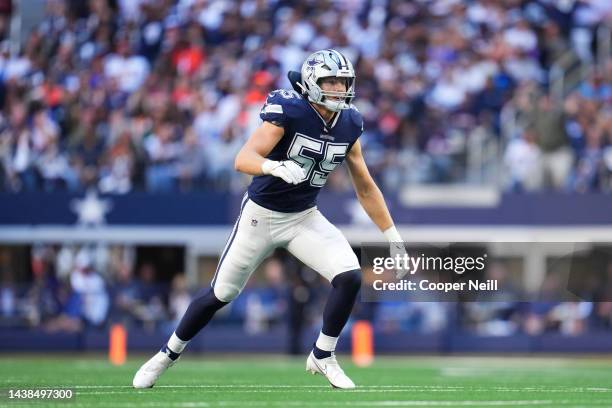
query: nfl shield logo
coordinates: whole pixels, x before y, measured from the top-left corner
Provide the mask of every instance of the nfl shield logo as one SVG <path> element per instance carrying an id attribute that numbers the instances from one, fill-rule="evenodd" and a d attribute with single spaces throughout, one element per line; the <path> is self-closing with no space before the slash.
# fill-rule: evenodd
<path id="1" fill-rule="evenodd" d="M 256 227 L 258 223 L 259 222 L 255 219 L 252 219 L 251 222 L 251 226 Z"/>

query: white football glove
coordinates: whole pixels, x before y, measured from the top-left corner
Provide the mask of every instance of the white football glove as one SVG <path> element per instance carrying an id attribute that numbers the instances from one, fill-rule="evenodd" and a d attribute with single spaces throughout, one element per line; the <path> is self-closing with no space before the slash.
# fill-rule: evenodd
<path id="1" fill-rule="evenodd" d="M 383 232 L 385 236 L 389 242 L 390 248 L 390 257 L 394 259 L 399 255 L 401 259 L 405 259 L 403 255 L 407 255 L 403 240 L 394 225 Z M 409 272 L 408 269 L 400 268 L 396 268 L 396 279 L 401 279 Z"/>
<path id="2" fill-rule="evenodd" d="M 401 260 L 407 259 L 403 256 L 408 254 L 404 246 L 404 242 L 390 242 L 390 256 L 395 259 L 399 255 Z M 396 268 L 396 279 L 400 279 L 410 272 L 406 267 L 404 261 L 402 261 L 403 268 Z"/>
<path id="3" fill-rule="evenodd" d="M 291 160 L 279 161 L 266 160 L 261 166 L 263 174 L 268 174 L 283 179 L 286 183 L 297 185 L 305 179 L 305 173 L 301 166 Z"/>

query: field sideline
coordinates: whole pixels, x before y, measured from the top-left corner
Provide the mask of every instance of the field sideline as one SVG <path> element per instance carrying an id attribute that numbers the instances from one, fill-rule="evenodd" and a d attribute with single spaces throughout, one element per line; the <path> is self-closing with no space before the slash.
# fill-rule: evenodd
<path id="1" fill-rule="evenodd" d="M 304 359 L 292 359 L 275 356 L 240 356 L 224 357 L 187 355 L 150 390 L 133 390 L 130 385 L 133 373 L 146 356 L 134 356 L 122 367 L 113 367 L 101 356 L 20 356 L 0 354 L 0 388 L 4 389 L 0 406 L 31 407 L 57 406 L 62 407 L 114 407 L 121 408 L 154 407 L 349 407 L 506 407 L 526 406 L 549 407 L 612 407 L 612 358 L 509 357 L 380 357 L 370 368 L 357 368 L 350 364 L 347 356 L 340 356 L 340 360 L 359 388 L 352 391 L 332 390 L 323 377 L 307 374 L 304 370 Z M 6 388 L 71 387 L 77 396 L 70 402 L 51 402 L 13 403 L 6 398 Z"/>

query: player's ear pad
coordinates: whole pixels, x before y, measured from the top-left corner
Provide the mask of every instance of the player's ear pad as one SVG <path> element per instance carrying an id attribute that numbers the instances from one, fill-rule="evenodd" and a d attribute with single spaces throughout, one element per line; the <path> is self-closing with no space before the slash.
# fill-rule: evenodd
<path id="1" fill-rule="evenodd" d="M 287 75 L 290 82 L 294 90 L 300 94 L 304 93 L 303 92 L 302 90 L 297 84 L 301 82 L 301 73 L 296 71 L 289 71 Z"/>

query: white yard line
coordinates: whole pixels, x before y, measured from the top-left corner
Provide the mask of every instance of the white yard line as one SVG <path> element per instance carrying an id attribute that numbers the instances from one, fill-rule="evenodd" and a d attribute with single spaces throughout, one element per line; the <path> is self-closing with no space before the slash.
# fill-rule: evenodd
<path id="1" fill-rule="evenodd" d="M 475 392 L 540 392 L 567 393 L 571 392 L 578 393 L 591 393 L 593 392 L 604 393 L 612 392 L 612 388 L 598 387 L 550 387 L 544 386 L 522 387 L 513 387 L 495 386 L 487 387 L 465 386 L 425 385 L 363 385 L 350 392 L 448 392 L 470 391 Z M 201 384 L 188 385 L 183 384 L 179 385 L 156 385 L 155 389 L 163 388 L 164 389 L 208 389 L 212 390 L 223 389 L 230 389 L 234 392 L 274 392 L 280 389 L 288 391 L 298 389 L 309 391 L 321 389 L 330 389 L 329 385 L 299 385 L 273 384 L 267 385 L 245 384 L 223 384 L 219 385 Z M 132 390 L 134 388 L 129 385 L 77 385 L 67 387 L 77 390 L 118 389 Z"/>
<path id="2" fill-rule="evenodd" d="M 597 406 L 609 406 L 609 401 L 593 401 L 586 405 L 576 405 L 575 401 L 563 400 L 559 401 L 551 400 L 491 400 L 487 401 L 469 400 L 450 401 L 428 400 L 385 400 L 381 401 L 355 401 L 318 403 L 311 401 L 251 401 L 247 403 L 243 401 L 217 401 L 213 402 L 195 401 L 173 402 L 113 402 L 112 407 L 117 408 L 152 408 L 157 407 L 180 408 L 200 408 L 213 407 L 236 406 L 242 407 L 249 406 L 301 407 L 318 405 L 343 407 L 348 406 L 383 407 L 466 407 L 488 407 L 511 406 L 549 406 L 553 407 L 562 406 L 569 408 L 577 408 Z M 89 407 L 90 404 L 71 402 L 71 407 Z"/>

